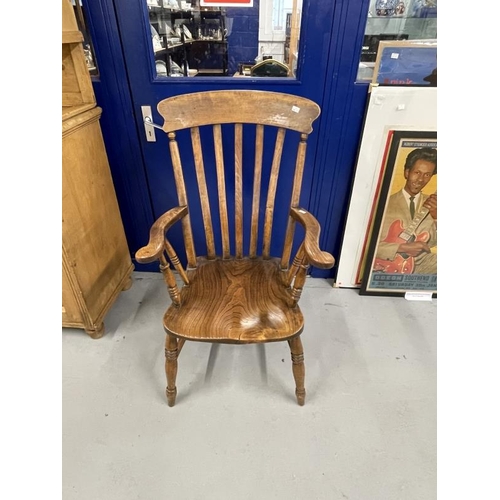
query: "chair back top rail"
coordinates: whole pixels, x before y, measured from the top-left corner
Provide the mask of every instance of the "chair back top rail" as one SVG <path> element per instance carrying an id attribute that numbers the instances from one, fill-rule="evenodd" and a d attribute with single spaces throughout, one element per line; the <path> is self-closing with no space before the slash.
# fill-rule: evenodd
<path id="1" fill-rule="evenodd" d="M 308 134 L 312 132 L 312 124 L 321 112 L 318 105 L 308 99 L 293 95 L 276 92 L 249 90 L 221 90 L 219 91 L 210 91 L 179 95 L 165 99 L 158 104 L 158 111 L 164 119 L 163 130 L 168 133 L 187 128 L 218 124 L 235 123 L 246 123 L 266 125 L 289 129 Z"/>

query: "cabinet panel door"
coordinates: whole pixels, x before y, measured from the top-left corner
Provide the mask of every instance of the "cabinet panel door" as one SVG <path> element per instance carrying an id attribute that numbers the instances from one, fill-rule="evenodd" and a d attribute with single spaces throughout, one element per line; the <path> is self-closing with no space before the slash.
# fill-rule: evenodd
<path id="1" fill-rule="evenodd" d="M 95 108 L 64 122 L 63 145 L 63 244 L 69 264 L 77 279 L 79 288 L 92 320 L 96 321 L 107 307 L 110 299 L 130 270 L 131 260 L 126 240 L 99 124 L 100 108 Z"/>

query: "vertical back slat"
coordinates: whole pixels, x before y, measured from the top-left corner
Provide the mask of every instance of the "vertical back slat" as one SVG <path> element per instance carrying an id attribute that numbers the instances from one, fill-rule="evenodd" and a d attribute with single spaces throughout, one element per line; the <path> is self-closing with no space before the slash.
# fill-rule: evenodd
<path id="1" fill-rule="evenodd" d="M 243 141 L 242 134 L 242 124 L 235 124 L 235 238 L 236 258 L 241 259 L 243 256 L 243 190 L 242 181 L 243 183 L 242 174 L 242 145 Z"/>
<path id="2" fill-rule="evenodd" d="M 188 204 L 180 156 L 177 141 L 175 140 L 176 136 L 175 132 L 170 132 L 168 136 L 170 140 L 169 145 L 171 156 L 179 202 L 180 206 L 187 206 Z M 183 235 L 185 244 L 188 263 L 188 267 L 195 268 L 196 266 L 196 256 L 189 213 L 182 219 Z"/>
<path id="3" fill-rule="evenodd" d="M 295 171 L 291 200 L 291 207 L 297 207 L 300 200 L 300 195 L 302 183 L 306 152 L 308 134 L 301 134 L 301 138 L 298 147 Z M 283 252 L 281 262 L 281 269 L 288 269 L 290 258 L 293 241 L 295 226 L 295 221 L 289 216 L 288 221 Z"/>
<path id="4" fill-rule="evenodd" d="M 272 165 L 267 196 L 264 228 L 263 249 L 262 254 L 265 259 L 269 258 L 270 254 L 270 248 L 275 199 L 277 183 L 278 180 L 285 135 L 285 128 L 279 128 L 277 134 Z"/>
<path id="5" fill-rule="evenodd" d="M 215 259 L 215 249 L 213 229 L 211 216 L 209 199 L 204 168 L 204 165 L 199 128 L 194 126 L 191 130 L 191 137 L 193 152 L 195 166 L 198 185 L 200 195 L 200 199 L 204 224 L 207 248 L 207 255 L 208 259 Z"/>
<path id="6" fill-rule="evenodd" d="M 214 143 L 217 174 L 217 178 L 219 201 L 219 208 L 221 227 L 223 258 L 227 260 L 230 256 L 229 235 L 229 230 L 227 208 L 226 193 L 224 167 L 223 153 L 222 136 L 221 125 L 214 125 L 213 127 Z"/>
<path id="7" fill-rule="evenodd" d="M 257 125 L 256 128 L 255 162 L 254 173 L 253 194 L 252 209 L 251 228 L 250 249 L 249 255 L 252 259 L 256 257 L 258 233 L 258 221 L 260 198 L 261 177 L 262 171 L 263 145 L 263 125 Z"/>

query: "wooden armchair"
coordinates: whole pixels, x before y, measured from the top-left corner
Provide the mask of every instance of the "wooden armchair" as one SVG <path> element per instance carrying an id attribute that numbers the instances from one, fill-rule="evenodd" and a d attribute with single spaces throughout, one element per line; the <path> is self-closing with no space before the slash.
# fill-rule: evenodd
<path id="1" fill-rule="evenodd" d="M 163 130 L 167 133 L 179 204 L 159 217 L 151 228 L 149 243 L 135 253 L 138 263 L 149 263 L 158 260 L 172 301 L 162 320 L 166 334 L 166 355 L 167 399 L 169 406 L 175 405 L 176 391 L 177 359 L 186 340 L 241 344 L 284 341 L 289 343 L 298 404 L 303 405 L 305 401 L 303 348 L 300 338 L 304 325 L 304 320 L 298 304 L 309 264 L 326 270 L 334 266 L 334 257 L 319 248 L 320 225 L 312 215 L 298 206 L 305 162 L 306 142 L 314 121 L 320 114 L 319 105 L 307 99 L 282 93 L 246 90 L 229 90 L 192 93 L 165 99 L 158 104 L 158 111 L 164 119 Z M 297 147 L 293 162 L 284 175 L 293 176 L 289 214 L 285 214 L 286 231 L 281 258 L 271 256 L 271 239 L 277 184 L 287 130 L 297 131 Z M 207 254 L 201 257 L 196 255 L 180 150 L 175 133 L 183 129 L 190 129 L 192 151 L 185 152 L 190 154 L 195 168 L 205 235 Z M 200 129 L 206 130 L 206 126 L 212 126 L 221 240 L 221 255 L 217 255 L 211 205 L 205 173 L 209 166 L 201 146 Z M 222 128 L 234 123 L 234 214 L 228 209 L 226 186 L 227 172 L 223 147 Z M 262 178 L 264 130 L 270 127 L 276 130 L 273 159 L 268 180 Z M 188 265 L 184 268 L 166 235 L 169 229 L 180 220 Z M 243 156 L 243 127 L 249 124 L 255 129 L 255 153 L 249 165 Z M 245 239 L 249 253 L 244 256 L 243 201 L 245 192 L 252 194 L 249 242 Z M 244 169 L 253 168 L 253 187 L 249 190 L 243 190 Z M 267 197 L 263 217 L 259 217 L 261 185 L 267 186 Z M 294 243 L 295 226 L 297 222 L 304 228 L 302 241 Z M 234 223 L 234 256 L 230 252 L 230 217 Z M 184 285 L 179 291 L 171 265 L 175 268 Z M 262 251 L 258 251 L 259 234 L 262 234 Z M 299 248 L 291 261 L 293 247 Z"/>

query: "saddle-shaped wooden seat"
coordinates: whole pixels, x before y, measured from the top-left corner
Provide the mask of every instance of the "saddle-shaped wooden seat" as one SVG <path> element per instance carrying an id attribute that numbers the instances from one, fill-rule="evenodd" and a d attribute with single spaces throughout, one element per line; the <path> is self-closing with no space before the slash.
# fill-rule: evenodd
<path id="1" fill-rule="evenodd" d="M 199 260 L 197 269 L 188 273 L 190 284 L 181 291 L 181 308 L 171 305 L 164 317 L 164 328 L 168 333 L 187 340 L 235 342 L 236 343 L 249 343 L 287 340 L 302 332 L 303 326 L 303 317 L 299 307 L 290 307 L 291 299 L 281 281 L 279 259 L 266 260 L 245 258 L 226 260 Z"/>
<path id="2" fill-rule="evenodd" d="M 159 260 L 172 302 L 164 315 L 163 323 L 166 334 L 166 349 L 167 400 L 170 406 L 175 405 L 177 360 L 185 340 L 244 344 L 287 340 L 290 347 L 298 403 L 303 406 L 305 399 L 303 350 L 300 337 L 304 327 L 304 320 L 298 304 L 309 265 L 327 269 L 334 265 L 334 258 L 319 248 L 320 226 L 314 217 L 299 205 L 308 134 L 312 131 L 312 124 L 320 112 L 318 105 L 305 98 L 274 92 L 241 90 L 200 92 L 168 98 L 158 103 L 158 110 L 164 119 L 163 130 L 167 133 L 179 204 L 159 217 L 151 227 L 149 243 L 135 253 L 137 261 L 143 263 Z M 206 254 L 200 256 L 196 253 L 180 149 L 175 133 L 189 128 L 191 139 L 191 155 L 198 185 L 206 248 Z M 272 255 L 271 244 L 277 187 L 280 168 L 291 181 L 290 204 L 286 216 L 281 256 Z M 226 128 L 231 123 L 234 137 L 234 183 L 226 182 L 229 161 L 224 153 L 223 124 Z M 176 222 L 181 222 L 187 266 L 183 265 L 167 236 L 169 230 Z M 254 151 L 249 160 L 243 153 L 245 135 L 242 127 L 254 126 Z M 286 131 L 299 132 L 294 155 L 287 150 L 287 166 L 281 169 L 283 151 L 291 146 L 285 142 Z M 274 139 L 274 151 L 269 171 L 263 169 L 264 137 Z M 212 127 L 213 158 L 202 147 L 200 128 Z M 209 197 L 209 165 L 216 173 L 218 211 L 213 213 L 214 197 Z M 249 235 L 244 235 L 245 196 L 251 195 Z M 220 247 L 215 243 L 214 218 L 220 223 Z M 253 169 L 251 189 L 245 189 L 243 180 L 248 177 L 249 169 Z M 296 242 L 295 226 L 298 222 L 303 229 L 301 242 Z M 171 266 L 176 270 L 183 285 L 180 291 Z M 231 248 L 230 221 L 234 221 L 234 243 Z M 261 191 L 266 191 L 265 205 L 260 203 Z M 234 205 L 228 202 L 228 185 L 230 190 Z M 265 129 L 274 129 L 274 135 L 265 135 Z M 296 248 L 295 258 L 291 259 L 292 248 Z M 270 175 L 264 180 L 263 171 Z"/>

